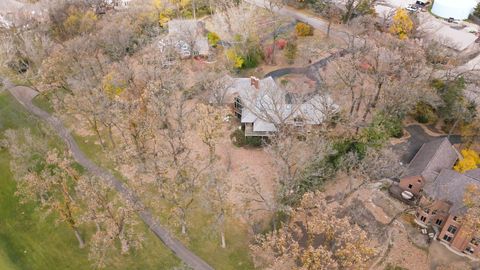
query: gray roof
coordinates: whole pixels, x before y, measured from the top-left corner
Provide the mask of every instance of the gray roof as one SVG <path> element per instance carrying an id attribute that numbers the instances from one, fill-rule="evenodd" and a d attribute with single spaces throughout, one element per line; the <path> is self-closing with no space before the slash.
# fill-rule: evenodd
<path id="1" fill-rule="evenodd" d="M 168 22 L 168 35 L 163 39 L 159 41 L 159 46 L 162 50 L 164 46 L 172 46 L 176 48 L 182 55 L 188 57 L 192 55 L 192 51 L 204 56 L 208 55 L 210 47 L 209 46 L 205 31 L 204 23 L 200 21 L 196 20 L 189 20 L 175 19 Z"/>
<path id="2" fill-rule="evenodd" d="M 422 146 L 410 163 L 406 171 L 403 175 L 403 177 L 407 177 L 421 175 L 427 182 L 432 182 L 442 169 L 448 168 L 448 169 L 452 168 L 458 158 L 458 154 L 447 138 L 439 138 L 423 144 Z"/>
<path id="3" fill-rule="evenodd" d="M 479 179 L 480 179 L 480 169 L 472 169 L 474 170 L 469 170 L 464 173 L 466 175 L 472 178 Z"/>
<path id="4" fill-rule="evenodd" d="M 300 117 L 309 125 L 321 124 L 324 120 L 326 114 L 330 112 L 338 110 L 338 106 L 334 104 L 332 99 L 327 96 L 314 95 L 302 102 L 298 103 L 290 102 L 287 97 L 287 92 L 278 85 L 272 77 L 268 77 L 259 80 L 258 89 L 251 85 L 251 78 L 235 78 L 232 83 L 227 92 L 227 96 L 239 96 L 243 105 L 241 123 L 253 123 L 253 131 L 266 132 L 272 132 L 276 131 L 275 124 L 283 122 L 286 123 L 293 123 L 295 118 Z"/>
<path id="5" fill-rule="evenodd" d="M 435 180 L 435 181 L 427 183 L 424 188 L 424 192 L 430 197 L 439 200 L 449 201 L 452 205 L 450 209 L 450 214 L 461 214 L 466 210 L 463 201 L 465 189 L 467 186 L 472 184 L 480 186 L 480 178 L 475 178 L 470 176 L 466 173 L 462 174 L 450 169 L 443 169 Z"/>

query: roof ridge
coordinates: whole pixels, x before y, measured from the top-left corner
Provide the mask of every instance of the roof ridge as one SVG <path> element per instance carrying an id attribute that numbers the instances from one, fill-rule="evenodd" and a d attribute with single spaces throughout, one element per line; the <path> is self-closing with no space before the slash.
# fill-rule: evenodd
<path id="1" fill-rule="evenodd" d="M 444 141 L 448 141 L 450 143 L 448 139 L 448 137 L 442 137 L 444 138 L 440 138 L 437 140 L 442 140 L 442 141 L 437 149 L 435 149 L 435 151 L 431 159 L 430 158 L 426 166 L 425 165 L 425 169 L 429 168 L 430 165 L 434 157 L 438 154 L 439 150 L 443 145 L 446 142 Z M 436 141 L 434 140 L 430 141 L 432 142 Z"/>

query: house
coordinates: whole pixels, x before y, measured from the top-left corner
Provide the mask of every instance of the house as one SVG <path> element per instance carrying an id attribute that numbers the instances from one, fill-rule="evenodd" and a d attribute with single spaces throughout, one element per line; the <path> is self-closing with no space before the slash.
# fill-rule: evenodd
<path id="1" fill-rule="evenodd" d="M 115 9 L 121 9 L 128 8 L 129 5 L 132 0 L 104 0 L 104 4 Z"/>
<path id="2" fill-rule="evenodd" d="M 440 17 L 447 18 L 452 18 L 458 20 L 466 20 L 474 9 L 478 2 L 477 0 L 459 0 L 455 1 L 447 0 L 437 0 L 433 2 L 432 13 Z"/>
<path id="3" fill-rule="evenodd" d="M 470 255 L 480 257 L 480 234 L 473 237 L 467 237 L 466 230 L 462 226 L 461 219 L 466 210 L 463 200 L 466 187 L 470 185 L 478 185 L 480 188 L 480 169 L 468 171 L 462 174 L 453 170 L 452 169 L 459 155 L 447 138 L 439 138 L 424 144 L 417 153 L 410 163 L 406 171 L 400 180 L 399 187 L 404 191 L 409 191 L 416 197 L 418 202 L 415 221 L 419 225 L 424 228 L 432 228 L 435 233 L 435 238 L 444 243 L 454 250 Z"/>
<path id="4" fill-rule="evenodd" d="M 158 45 L 161 51 L 164 52 L 169 48 L 174 48 L 177 53 L 179 53 L 182 58 L 188 58 L 194 56 L 201 56 L 205 57 L 209 55 L 210 49 L 206 35 L 207 31 L 203 22 L 196 20 L 188 20 L 176 19 L 168 22 L 168 34 L 166 37 L 159 41 Z"/>
<path id="5" fill-rule="evenodd" d="M 480 170 L 478 169 L 462 174 L 450 169 L 443 169 L 433 182 L 427 183 L 424 189 L 424 196 L 420 203 L 420 207 L 417 212 L 417 216 L 416 221 L 422 226 L 432 226 L 437 233 L 437 238 L 457 251 L 480 257 L 480 234 L 475 237 L 467 237 L 466 231 L 461 222 L 462 216 L 467 210 L 463 201 L 466 188 L 470 185 L 476 185 L 480 188 Z"/>
<path id="6" fill-rule="evenodd" d="M 418 196 L 427 182 L 431 182 L 436 178 L 442 169 L 447 168 L 452 168 L 458 158 L 458 154 L 447 138 L 440 138 L 423 144 L 412 160 L 409 164 L 407 169 L 401 177 L 399 185 L 403 190 L 410 191 L 413 195 Z"/>
<path id="7" fill-rule="evenodd" d="M 271 136 L 275 134 L 279 125 L 286 125 L 293 126 L 298 129 L 303 129 L 322 124 L 327 117 L 338 110 L 338 106 L 334 104 L 330 97 L 317 94 L 312 94 L 301 96 L 288 92 L 278 85 L 272 77 L 261 79 L 252 77 L 248 78 L 229 78 L 229 84 L 226 90 L 224 104 L 230 104 L 236 117 L 240 119 L 243 128 L 246 136 Z"/>

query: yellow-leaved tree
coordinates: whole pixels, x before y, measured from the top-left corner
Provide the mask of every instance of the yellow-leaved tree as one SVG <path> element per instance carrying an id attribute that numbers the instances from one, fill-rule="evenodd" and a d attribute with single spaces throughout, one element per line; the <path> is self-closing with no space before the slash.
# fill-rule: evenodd
<path id="1" fill-rule="evenodd" d="M 463 173 L 466 171 L 478 168 L 478 166 L 480 163 L 480 159 L 479 154 L 475 151 L 471 149 L 464 149 L 460 151 L 463 157 L 462 159 L 458 161 L 454 168 L 457 172 Z"/>
<path id="2" fill-rule="evenodd" d="M 390 27 L 390 32 L 395 35 L 397 35 L 399 39 L 407 39 L 412 31 L 414 26 L 414 24 L 412 20 L 405 9 L 398 9 L 393 17 L 393 21 L 391 26 Z"/>

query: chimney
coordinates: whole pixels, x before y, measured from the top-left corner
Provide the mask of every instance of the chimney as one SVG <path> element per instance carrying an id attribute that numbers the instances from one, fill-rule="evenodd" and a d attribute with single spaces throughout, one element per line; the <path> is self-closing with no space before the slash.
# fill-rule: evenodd
<path id="1" fill-rule="evenodd" d="M 256 87 L 254 88 L 259 89 L 259 79 L 253 76 L 250 77 L 251 81 L 251 86 Z"/>

